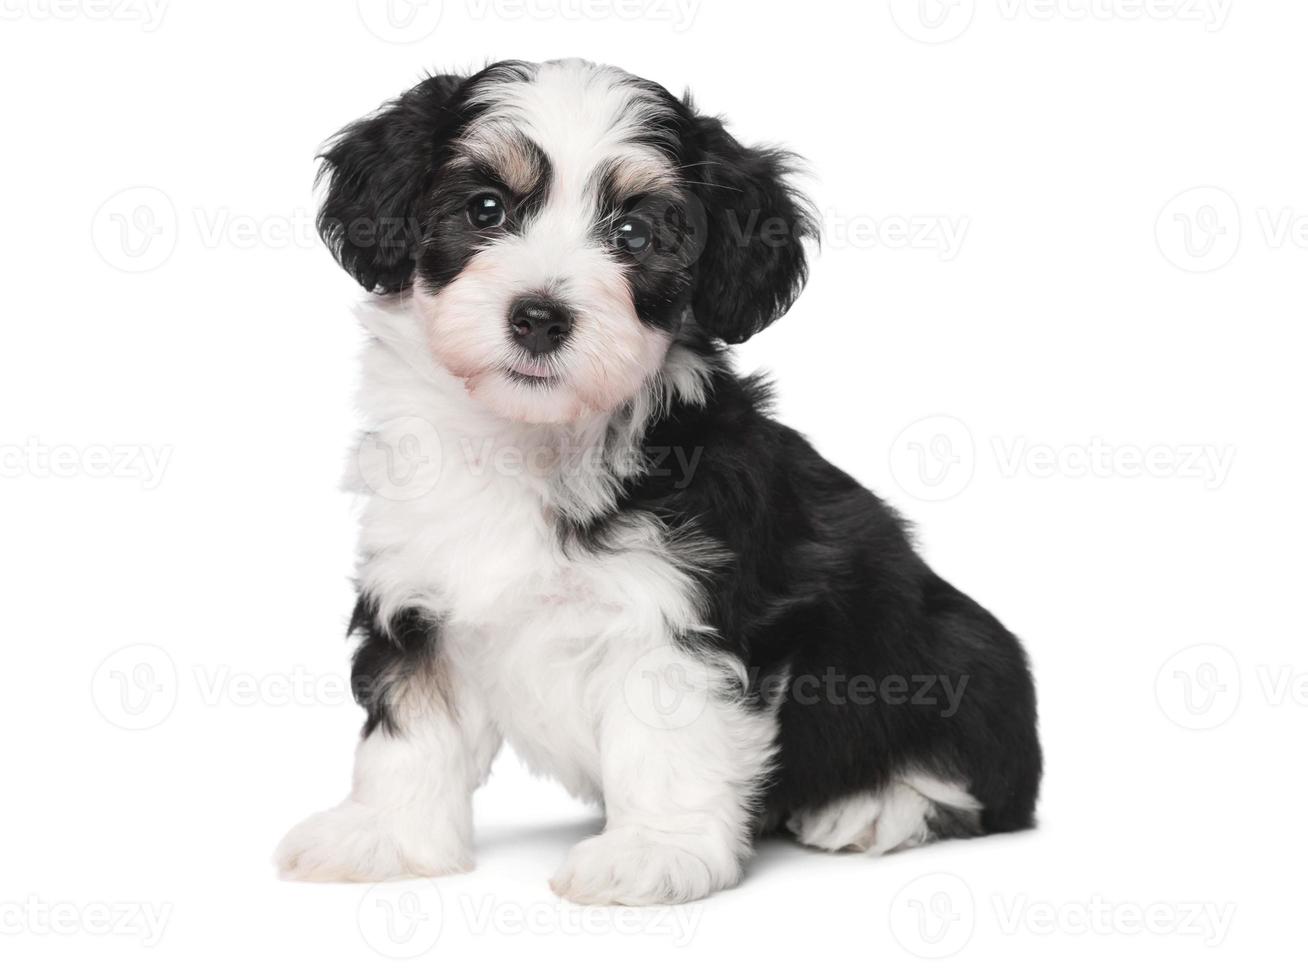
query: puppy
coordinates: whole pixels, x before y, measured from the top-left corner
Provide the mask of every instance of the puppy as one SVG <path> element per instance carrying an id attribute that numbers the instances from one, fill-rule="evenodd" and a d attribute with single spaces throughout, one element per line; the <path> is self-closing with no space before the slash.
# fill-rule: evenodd
<path id="1" fill-rule="evenodd" d="M 806 282 L 805 244 L 818 230 L 811 209 L 788 183 L 788 155 L 738 143 L 719 122 L 654 84 L 609 67 L 576 61 L 495 64 L 470 77 L 434 76 L 342 131 L 324 153 L 320 233 L 342 266 L 372 295 L 361 314 L 368 333 L 360 405 L 369 426 L 357 453 L 362 522 L 352 686 L 366 714 L 349 798 L 291 829 L 275 858 L 286 878 L 361 881 L 462 872 L 472 866 L 471 799 L 505 739 L 529 766 L 604 809 L 604 831 L 572 848 L 550 885 L 575 903 L 684 903 L 736 884 L 757 837 L 777 830 L 817 849 L 882 854 L 933 840 L 1031 827 L 1041 770 L 1033 686 L 1021 645 L 992 615 L 932 572 L 915 552 L 897 514 L 770 415 L 767 384 L 734 374 L 727 350 L 781 317 Z"/>

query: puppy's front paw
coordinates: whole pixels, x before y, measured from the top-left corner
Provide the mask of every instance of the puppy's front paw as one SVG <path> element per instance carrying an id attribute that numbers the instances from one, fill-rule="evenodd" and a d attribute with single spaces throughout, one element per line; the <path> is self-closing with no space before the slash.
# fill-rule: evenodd
<path id="1" fill-rule="evenodd" d="M 440 828 L 427 816 L 403 810 L 378 810 L 350 800 L 330 810 L 317 813 L 295 826 L 282 840 L 273 858 L 283 878 L 307 881 L 377 881 L 409 877 L 430 877 L 470 870 L 473 862 L 462 843 L 440 840 Z"/>
<path id="2" fill-rule="evenodd" d="M 681 903 L 702 898 L 719 889 L 734 885 L 740 876 L 739 863 L 733 858 L 716 857 L 689 849 L 682 841 L 638 828 L 608 830 L 575 846 L 562 867 L 550 882 L 551 889 L 561 897 L 582 904 L 648 905 Z"/>

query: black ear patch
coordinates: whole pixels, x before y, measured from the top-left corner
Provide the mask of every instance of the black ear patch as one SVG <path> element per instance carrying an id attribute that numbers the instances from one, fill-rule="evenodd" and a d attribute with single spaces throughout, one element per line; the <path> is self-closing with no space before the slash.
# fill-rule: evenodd
<path id="1" fill-rule="evenodd" d="M 705 205 L 705 246 L 696 266 L 692 308 L 700 327 L 730 343 L 742 342 L 783 315 L 803 290 L 808 271 L 804 242 L 818 239 L 818 225 L 811 204 L 787 182 L 796 160 L 789 154 L 776 148 L 743 146 L 727 132 L 719 119 L 699 116 L 693 119 L 691 140 L 701 153 L 694 190 Z"/>
<path id="2" fill-rule="evenodd" d="M 316 221 L 319 233 L 342 267 L 369 291 L 388 293 L 406 289 L 413 281 L 416 253 L 423 236 L 421 203 L 430 185 L 437 153 L 458 124 L 457 104 L 464 77 L 443 75 L 428 78 L 372 115 L 352 123 L 335 136 L 323 155 L 319 179 L 327 181 L 327 190 Z"/>

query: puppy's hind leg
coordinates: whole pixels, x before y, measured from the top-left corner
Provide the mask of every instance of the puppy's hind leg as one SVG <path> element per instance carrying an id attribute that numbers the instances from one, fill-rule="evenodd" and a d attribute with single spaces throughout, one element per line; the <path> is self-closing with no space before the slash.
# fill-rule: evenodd
<path id="1" fill-rule="evenodd" d="M 351 796 L 334 808 L 311 816 L 293 828 L 280 843 L 274 859 L 284 878 L 317 881 L 374 881 L 413 876 L 433 876 L 471 869 L 471 796 L 486 774 L 500 743 L 473 688 L 463 682 L 448 650 L 441 650 L 437 626 L 414 611 L 403 613 L 384 625 L 376 622 L 371 605 L 361 600 L 353 626 L 366 634 L 355 657 L 352 681 L 357 698 L 369 711 L 356 756 Z"/>
<path id="2" fill-rule="evenodd" d="M 855 794 L 793 815 L 786 826 L 802 844 L 830 851 L 854 851 L 880 855 L 948 837 L 973 836 L 978 833 L 980 804 L 957 785 L 915 771 L 900 777 L 878 791 Z"/>

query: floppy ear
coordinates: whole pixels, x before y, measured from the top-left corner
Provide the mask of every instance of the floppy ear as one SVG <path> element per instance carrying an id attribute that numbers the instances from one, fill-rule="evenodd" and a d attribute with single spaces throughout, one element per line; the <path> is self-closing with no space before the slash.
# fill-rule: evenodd
<path id="1" fill-rule="evenodd" d="M 818 226 L 811 204 L 787 182 L 795 161 L 789 153 L 770 147 L 745 147 L 727 133 L 720 119 L 698 116 L 693 121 L 693 137 L 702 154 L 695 189 L 705 206 L 705 244 L 697 265 L 692 307 L 698 325 L 729 343 L 743 342 L 784 314 L 802 291 L 808 275 L 804 241 L 818 238 Z"/>
<path id="2" fill-rule="evenodd" d="M 412 283 L 415 269 L 415 255 L 423 235 L 420 203 L 428 190 L 437 152 L 458 120 L 453 106 L 465 78 L 449 75 L 430 77 L 376 112 L 341 129 L 321 155 L 320 181 L 325 179 L 328 187 L 316 220 L 319 233 L 338 261 L 366 290 L 387 293 L 403 290 Z"/>

